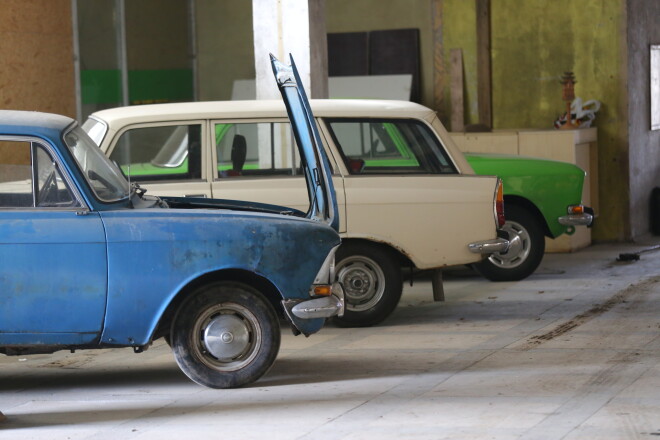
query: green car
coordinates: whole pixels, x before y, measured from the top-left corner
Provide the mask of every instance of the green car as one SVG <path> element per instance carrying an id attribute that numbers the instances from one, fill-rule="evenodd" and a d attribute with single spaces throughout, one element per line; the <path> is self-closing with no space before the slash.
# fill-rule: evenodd
<path id="1" fill-rule="evenodd" d="M 545 251 L 545 237 L 556 238 L 563 234 L 572 234 L 578 225 L 590 226 L 593 221 L 593 209 L 582 206 L 582 191 L 585 174 L 583 170 L 574 164 L 553 160 L 511 155 L 476 153 L 465 153 L 465 157 L 476 173 L 482 175 L 498 175 L 503 182 L 505 213 L 506 222 L 503 228 L 509 235 L 510 247 L 506 253 L 494 253 L 487 259 L 474 265 L 475 269 L 488 279 L 495 281 L 506 281 L 522 279 L 538 267 Z"/>

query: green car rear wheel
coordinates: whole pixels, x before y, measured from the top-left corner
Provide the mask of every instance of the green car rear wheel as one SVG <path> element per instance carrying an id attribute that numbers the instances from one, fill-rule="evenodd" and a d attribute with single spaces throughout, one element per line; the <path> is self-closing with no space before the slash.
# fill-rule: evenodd
<path id="1" fill-rule="evenodd" d="M 496 253 L 481 262 L 474 265 L 475 269 L 486 278 L 492 281 L 515 281 L 523 279 L 532 274 L 539 266 L 545 250 L 545 239 L 543 230 L 536 217 L 526 209 L 517 205 L 508 205 L 505 212 L 506 222 L 502 229 L 509 233 L 510 249 L 504 253 Z"/>

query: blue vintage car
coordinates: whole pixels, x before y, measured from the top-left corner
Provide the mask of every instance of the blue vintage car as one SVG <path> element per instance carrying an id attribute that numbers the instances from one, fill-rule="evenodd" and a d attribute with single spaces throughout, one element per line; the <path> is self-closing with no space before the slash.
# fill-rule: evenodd
<path id="1" fill-rule="evenodd" d="M 0 111 L 0 352 L 9 355 L 111 347 L 132 347 L 136 353 L 147 349 L 155 339 L 165 336 L 183 372 L 197 383 L 214 388 L 235 387 L 255 381 L 272 366 L 281 344 L 278 313 L 289 321 L 294 333 L 309 335 L 321 329 L 326 318 L 343 313 L 343 293 L 334 280 L 334 253 L 340 243 L 337 228 L 336 202 L 327 163 L 303 90 L 297 87 L 295 69 L 273 60 L 274 69 L 299 144 L 310 197 L 310 211 L 305 213 L 278 206 L 222 200 L 152 197 L 126 179 L 118 167 L 109 161 L 76 122 L 64 116 L 32 112 Z"/>

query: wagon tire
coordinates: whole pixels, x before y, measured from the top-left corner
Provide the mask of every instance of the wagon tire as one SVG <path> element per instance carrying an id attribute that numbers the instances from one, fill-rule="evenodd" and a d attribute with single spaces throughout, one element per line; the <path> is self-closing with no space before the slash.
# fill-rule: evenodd
<path id="1" fill-rule="evenodd" d="M 506 206 L 506 222 L 502 229 L 509 233 L 510 249 L 504 253 L 496 253 L 491 255 L 486 259 L 474 265 L 475 269 L 484 277 L 492 281 L 516 281 L 524 279 L 533 273 L 541 263 L 545 250 L 545 238 L 542 227 L 536 217 L 526 208 L 516 205 Z"/>
<path id="2" fill-rule="evenodd" d="M 364 327 L 376 325 L 388 317 L 395 309 L 399 302 L 402 292 L 403 283 L 401 269 L 394 254 L 389 250 L 383 247 L 367 244 L 349 242 L 341 245 L 336 255 L 336 273 L 337 279 L 342 285 L 345 296 L 345 311 L 342 317 L 337 316 L 332 319 L 338 327 Z"/>
<path id="3" fill-rule="evenodd" d="M 198 384 L 212 388 L 234 388 L 254 382 L 266 373 L 273 364 L 278 353 L 281 339 L 279 323 L 276 314 L 269 302 L 256 290 L 242 283 L 228 282 L 215 282 L 199 288 L 180 307 L 173 321 L 170 336 L 170 340 L 175 360 L 183 372 L 192 380 Z"/>

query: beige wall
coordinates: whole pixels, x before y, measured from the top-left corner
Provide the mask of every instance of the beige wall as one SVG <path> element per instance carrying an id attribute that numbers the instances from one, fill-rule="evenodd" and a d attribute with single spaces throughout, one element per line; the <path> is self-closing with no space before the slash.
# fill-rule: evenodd
<path id="1" fill-rule="evenodd" d="M 74 117 L 76 113 L 71 10 L 70 0 L 2 0 L 0 12 L 0 89 L 0 108 L 43 111 L 63 114 Z"/>

